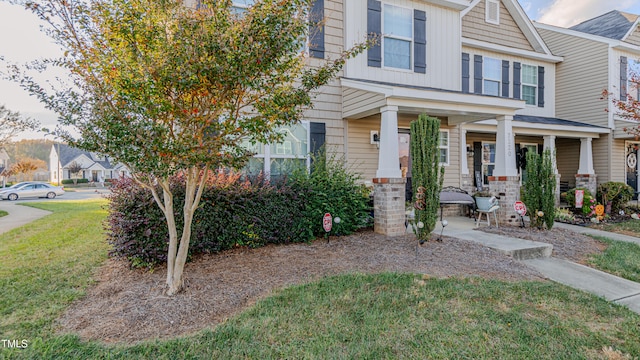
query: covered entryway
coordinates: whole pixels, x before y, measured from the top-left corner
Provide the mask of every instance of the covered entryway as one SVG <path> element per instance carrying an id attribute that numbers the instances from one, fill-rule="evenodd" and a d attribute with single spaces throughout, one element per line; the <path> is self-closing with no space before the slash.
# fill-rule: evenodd
<path id="1" fill-rule="evenodd" d="M 630 142 L 626 142 L 625 162 L 626 174 L 626 184 L 632 187 L 635 193 L 633 199 L 636 200 L 638 199 L 638 195 L 640 180 L 640 174 L 638 160 L 640 156 L 640 142 Z"/>

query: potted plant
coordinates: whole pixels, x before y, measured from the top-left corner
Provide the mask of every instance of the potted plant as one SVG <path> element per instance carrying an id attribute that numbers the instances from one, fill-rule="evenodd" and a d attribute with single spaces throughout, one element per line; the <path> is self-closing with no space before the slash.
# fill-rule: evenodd
<path id="1" fill-rule="evenodd" d="M 474 196 L 478 210 L 489 210 L 493 206 L 497 205 L 498 201 L 496 197 L 492 195 L 489 191 L 479 191 L 474 194 Z"/>

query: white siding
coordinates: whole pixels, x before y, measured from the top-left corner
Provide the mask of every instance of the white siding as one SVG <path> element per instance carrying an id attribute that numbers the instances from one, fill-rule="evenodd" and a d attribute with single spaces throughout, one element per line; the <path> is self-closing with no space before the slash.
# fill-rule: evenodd
<path id="1" fill-rule="evenodd" d="M 406 70 L 368 67 L 366 52 L 348 61 L 345 70 L 345 76 L 349 78 L 373 80 L 391 83 L 430 87 L 451 90 L 461 90 L 461 35 L 460 16 L 458 11 L 444 8 L 422 2 L 404 0 L 386 1 L 395 5 L 426 11 L 427 21 L 427 65 L 426 74 L 421 74 Z M 363 41 L 367 34 L 367 0 L 349 0 L 345 2 L 346 26 L 346 42 L 348 46 Z"/>

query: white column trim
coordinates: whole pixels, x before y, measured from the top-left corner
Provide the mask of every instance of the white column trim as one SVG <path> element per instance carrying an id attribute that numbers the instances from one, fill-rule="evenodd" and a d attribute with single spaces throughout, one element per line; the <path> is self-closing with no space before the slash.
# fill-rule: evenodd
<path id="1" fill-rule="evenodd" d="M 402 178 L 400 167 L 399 156 L 398 133 L 398 122 L 397 120 L 398 106 L 385 106 L 380 109 L 381 116 L 380 139 L 380 144 L 378 160 L 378 168 L 375 174 L 377 178 Z"/>
<path id="2" fill-rule="evenodd" d="M 518 174 L 516 166 L 515 147 L 515 138 L 512 126 L 513 116 L 499 116 L 497 118 L 496 146 L 495 165 L 493 176 L 517 176 Z"/>
<path id="3" fill-rule="evenodd" d="M 579 165 L 578 174 L 589 174 L 591 175 L 595 173 L 593 166 L 592 138 L 581 138 L 580 155 L 580 160 Z"/>
<path id="4" fill-rule="evenodd" d="M 544 139 L 544 143 L 543 150 L 545 150 L 549 149 L 551 154 L 552 165 L 554 172 L 554 174 L 558 174 L 557 164 L 556 153 L 556 148 L 555 144 L 556 140 L 556 136 L 554 135 L 546 135 L 542 138 Z"/>
<path id="5" fill-rule="evenodd" d="M 460 166 L 461 170 L 460 171 L 462 175 L 468 175 L 469 173 L 467 154 L 466 143 L 466 138 L 467 130 L 462 128 L 462 125 L 459 125 L 460 133 L 460 162 Z"/>

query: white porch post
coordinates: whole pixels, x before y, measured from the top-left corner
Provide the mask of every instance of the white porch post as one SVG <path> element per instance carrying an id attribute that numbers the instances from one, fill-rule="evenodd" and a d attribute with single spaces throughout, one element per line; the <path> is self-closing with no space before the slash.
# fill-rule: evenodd
<path id="1" fill-rule="evenodd" d="M 399 157 L 397 114 L 398 110 L 398 106 L 385 106 L 380 109 L 381 115 L 381 122 L 380 143 L 378 164 L 378 168 L 376 174 L 376 178 L 401 178 L 402 176 L 400 168 Z"/>
<path id="2" fill-rule="evenodd" d="M 512 126 L 513 116 L 497 116 L 496 148 L 495 161 L 495 166 L 493 176 L 518 176 L 516 165 L 514 137 Z"/>
<path id="3" fill-rule="evenodd" d="M 595 173 L 593 166 L 592 140 L 593 138 L 581 138 L 580 156 L 580 160 L 579 165 L 578 174 L 588 174 L 590 175 Z"/>
<path id="4" fill-rule="evenodd" d="M 556 142 L 556 136 L 554 135 L 548 135 L 543 137 L 544 141 L 543 149 L 545 150 L 549 149 L 552 157 L 552 163 L 553 169 L 555 174 L 558 174 L 557 166 L 555 140 Z"/>
<path id="5" fill-rule="evenodd" d="M 460 146 L 461 170 L 460 170 L 462 175 L 468 175 L 469 173 L 466 144 L 466 138 L 467 130 L 462 128 L 460 125 Z"/>

